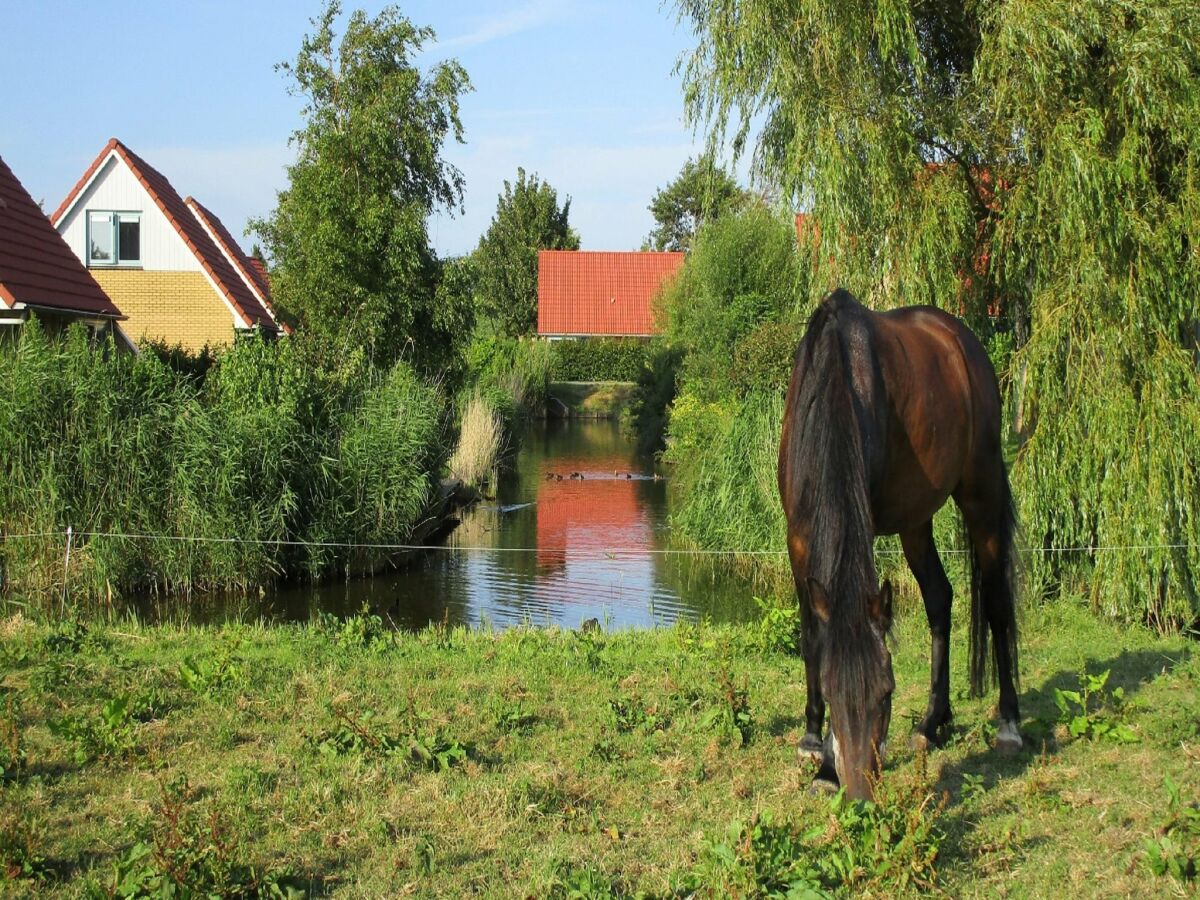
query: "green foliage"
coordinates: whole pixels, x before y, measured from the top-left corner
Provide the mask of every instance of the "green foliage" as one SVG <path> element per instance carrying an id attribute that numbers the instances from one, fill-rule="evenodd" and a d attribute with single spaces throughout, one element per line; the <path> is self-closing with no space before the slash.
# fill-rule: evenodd
<path id="1" fill-rule="evenodd" d="M 358 353 L 327 365 L 310 344 L 298 337 L 274 343 L 249 338 L 224 351 L 201 383 L 166 366 L 153 354 L 130 355 L 91 347 L 83 330 L 72 329 L 63 340 L 51 340 L 31 321 L 15 344 L 0 348 L 0 444 L 5 462 L 0 483 L 0 525 L 10 537 L 2 548 L 5 592 L 35 596 L 47 604 L 63 595 L 66 525 L 75 531 L 66 582 L 69 599 L 99 599 L 148 589 L 172 595 L 212 589 L 243 589 L 269 584 L 282 575 L 319 575 L 374 558 L 345 547 L 314 547 L 306 541 L 403 543 L 426 512 L 446 451 L 444 411 L 440 395 L 402 362 L 385 371 L 371 368 Z M 77 649 L 85 634 L 68 621 L 49 639 Z"/>
<path id="2" fill-rule="evenodd" d="M 1022 445 L 1012 476 L 1026 539 L 1036 547 L 1082 549 L 1032 554 L 1026 572 L 1035 591 L 1090 581 L 1093 603 L 1107 615 L 1167 628 L 1186 626 L 1200 614 L 1200 476 L 1200 382 L 1196 374 L 1200 199 L 1200 117 L 1195 73 L 1200 70 L 1200 21 L 1190 0 L 1052 0 L 1037 4 L 913 4 L 882 0 L 832 7 L 821 1 L 677 0 L 676 8 L 699 42 L 685 66 L 685 97 L 692 122 L 707 125 L 713 144 L 731 135 L 735 151 L 753 145 L 756 172 L 809 213 L 801 247 L 804 302 L 840 284 L 876 308 L 929 303 L 963 315 L 987 343 L 992 325 L 1015 340 L 1006 379 Z"/>
<path id="3" fill-rule="evenodd" d="M 144 828 L 142 837 L 115 862 L 107 880 L 87 884 L 86 896 L 93 898 L 197 898 L 216 897 L 239 898 L 296 898 L 304 895 L 280 868 L 257 869 L 241 860 L 241 846 L 226 817 L 214 805 L 203 811 L 195 792 L 184 779 L 163 786 L 161 797 Z"/>
<path id="4" fill-rule="evenodd" d="M 535 175 L 528 177 L 520 167 L 514 184 L 506 180 L 489 228 L 481 238 L 474 255 L 478 276 L 477 288 L 482 310 L 491 320 L 499 332 L 510 337 L 526 336 L 536 331 L 538 250 L 578 250 L 579 238 L 569 225 L 570 198 L 559 207 L 556 190 Z"/>
<path id="5" fill-rule="evenodd" d="M 419 369 L 429 373 L 445 365 L 461 332 L 461 317 L 436 304 L 438 269 L 428 238 L 427 219 L 433 211 L 461 207 L 463 176 L 441 156 L 447 138 L 463 142 L 458 102 L 471 87 L 466 73 L 456 61 L 436 63 L 424 71 L 416 62 L 435 35 L 430 28 L 415 26 L 393 5 L 371 18 L 359 9 L 350 15 L 340 40 L 333 30 L 342 4 L 327 0 L 294 61 L 276 66 L 290 81 L 292 93 L 304 99 L 304 126 L 292 135 L 298 158 L 288 169 L 289 183 L 270 218 L 252 223 L 272 259 L 272 288 L 278 303 L 335 356 L 365 346 L 373 358 L 388 366 L 406 352 Z"/>
<path id="6" fill-rule="evenodd" d="M 712 155 L 706 153 L 698 159 L 689 159 L 674 180 L 656 192 L 648 208 L 657 224 L 646 239 L 646 248 L 658 251 L 684 251 L 689 249 L 695 236 L 707 222 L 744 208 L 750 201 L 749 195 L 739 187 L 735 179 L 716 163 Z"/>
<path id="7" fill-rule="evenodd" d="M 6 804 L 0 811 L 0 882 L 22 880 L 42 881 L 51 872 L 41 849 L 43 839 L 42 830 L 24 811 Z"/>
<path id="8" fill-rule="evenodd" d="M 96 714 L 68 713 L 51 725 L 52 732 L 57 736 L 75 745 L 74 759 L 81 765 L 92 760 L 114 761 L 132 757 L 136 749 L 135 727 L 137 723 L 132 699 L 127 695 L 119 695 L 107 699 Z"/>
<path id="9" fill-rule="evenodd" d="M 753 206 L 741 212 L 712 221 L 696 236 L 695 245 L 678 277 L 665 288 L 661 301 L 665 313 L 667 341 L 684 352 L 681 377 L 687 389 L 708 401 L 733 392 L 733 376 L 729 350 L 766 321 L 785 321 L 796 314 L 796 287 L 799 274 L 793 221 L 760 206 Z"/>
<path id="10" fill-rule="evenodd" d="M 596 866 L 560 861 L 555 867 L 551 878 L 545 892 L 545 896 L 554 900 L 609 900 L 623 896 L 613 879 Z"/>
<path id="11" fill-rule="evenodd" d="M 27 750 L 19 723 L 19 718 L 14 699 L 10 696 L 5 699 L 5 709 L 0 718 L 0 785 L 16 776 L 25 766 L 27 759 Z"/>
<path id="12" fill-rule="evenodd" d="M 214 697 L 228 690 L 246 684 L 246 670 L 241 660 L 227 648 L 219 654 L 208 659 L 186 658 L 179 666 L 179 678 L 182 685 L 194 693 Z"/>
<path id="13" fill-rule="evenodd" d="M 768 321 L 763 323 L 739 340 L 734 348 L 732 374 L 735 389 L 741 397 L 755 392 L 785 394 L 791 374 L 796 352 L 805 331 L 803 323 Z"/>
<path id="14" fill-rule="evenodd" d="M 891 895 L 906 891 L 935 889 L 937 882 L 936 859 L 945 837 L 937 821 L 946 801 L 938 802 L 920 777 L 915 785 L 884 798 L 880 804 L 846 800 L 840 792 L 831 802 L 829 822 L 803 828 L 787 823 L 776 824 L 770 812 L 760 814 L 748 824 L 732 824 L 723 838 L 707 840 L 699 865 L 681 878 L 675 894 L 769 898 L 823 898 L 842 890 Z"/>
<path id="15" fill-rule="evenodd" d="M 1067 727 L 1072 737 L 1093 740 L 1103 739 L 1120 743 L 1131 743 L 1139 740 L 1136 734 L 1124 721 L 1124 690 L 1121 686 L 1110 690 L 1106 688 L 1111 669 L 1096 675 L 1081 673 L 1078 690 L 1055 689 L 1054 701 L 1060 715 L 1059 721 Z"/>
<path id="16" fill-rule="evenodd" d="M 645 340 L 636 338 L 584 338 L 561 340 L 550 342 L 551 357 L 550 378 L 555 381 L 633 381 L 639 376 L 647 357 L 648 344 Z"/>
<path id="17" fill-rule="evenodd" d="M 719 695 L 716 702 L 701 718 L 701 723 L 705 728 L 714 729 L 736 738 L 739 746 L 747 746 L 753 737 L 754 718 L 749 699 L 748 689 L 745 681 L 741 687 L 736 686 L 730 671 L 722 670 L 718 678 Z"/>
<path id="18" fill-rule="evenodd" d="M 527 417 L 538 414 L 544 408 L 548 393 L 551 352 L 546 342 L 532 339 L 506 338 L 501 336 L 476 334 L 467 350 L 467 364 L 476 388 L 503 418 L 508 446 L 513 445 L 511 440 Z"/>
<path id="19" fill-rule="evenodd" d="M 609 707 L 613 715 L 615 726 L 618 733 L 629 733 L 639 730 L 650 732 L 665 730 L 670 724 L 670 715 L 656 704 L 647 705 L 643 699 L 635 693 L 623 693 L 609 701 Z"/>
<path id="20" fill-rule="evenodd" d="M 1156 876 L 1168 876 L 1177 882 L 1186 883 L 1195 882 L 1200 871 L 1200 805 L 1196 801 L 1186 802 L 1181 796 L 1180 786 L 1167 777 L 1164 783 L 1168 794 L 1167 817 L 1154 837 L 1145 840 L 1145 865 Z"/>
<path id="21" fill-rule="evenodd" d="M 675 398 L 677 374 L 682 360 L 682 351 L 659 341 L 653 341 L 648 350 L 647 357 L 637 377 L 632 398 L 622 417 L 624 428 L 636 435 L 637 447 L 640 452 L 656 452 L 665 448 L 665 435 L 668 418 L 668 409 Z"/>
<path id="22" fill-rule="evenodd" d="M 421 719 L 410 712 L 408 724 L 401 733 L 393 734 L 386 727 L 376 724 L 373 714 L 369 711 L 356 716 L 339 707 L 334 709 L 335 727 L 314 736 L 311 743 L 319 753 L 333 757 L 352 755 L 366 755 L 381 759 L 397 759 L 432 772 L 445 772 L 467 761 L 470 754 L 470 748 L 439 730 L 424 728 Z"/>
<path id="23" fill-rule="evenodd" d="M 784 599 L 753 597 L 754 602 L 763 615 L 758 624 L 758 636 L 760 645 L 764 651 L 797 655 L 800 651 L 800 611 L 795 596 L 790 596 Z"/>
<path id="24" fill-rule="evenodd" d="M 783 398 L 779 395 L 751 395 L 743 400 L 704 403 L 688 393 L 679 398 L 672 409 L 667 460 L 676 463 L 677 472 L 671 486 L 682 499 L 671 518 L 672 525 L 689 540 L 703 547 L 731 552 L 781 549 L 786 530 L 776 484 L 777 453 L 782 424 Z M 785 557 L 760 556 L 759 561 L 766 566 L 785 564 Z"/>

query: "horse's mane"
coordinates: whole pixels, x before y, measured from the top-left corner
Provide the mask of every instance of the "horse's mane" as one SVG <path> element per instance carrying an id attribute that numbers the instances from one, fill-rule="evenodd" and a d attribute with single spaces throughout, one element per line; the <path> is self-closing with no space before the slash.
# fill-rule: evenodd
<path id="1" fill-rule="evenodd" d="M 852 350 L 871 333 L 866 310 L 845 290 L 837 290 L 825 297 L 815 311 L 795 356 L 800 375 L 789 414 L 793 436 L 789 452 L 789 521 L 798 518 L 807 523 L 809 572 L 826 589 L 831 607 L 823 651 L 832 683 L 826 689 L 843 695 L 852 706 L 864 702 L 872 678 L 878 675 L 869 629 L 868 596 L 878 590 L 873 555 L 873 530 L 864 434 L 871 416 L 852 389 Z"/>

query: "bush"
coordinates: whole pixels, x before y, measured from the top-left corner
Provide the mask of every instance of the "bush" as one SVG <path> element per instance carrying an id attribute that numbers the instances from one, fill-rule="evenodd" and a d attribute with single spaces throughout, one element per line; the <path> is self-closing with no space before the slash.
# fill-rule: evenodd
<path id="1" fill-rule="evenodd" d="M 669 342 L 686 353 L 682 366 L 683 381 L 692 383 L 692 390 L 707 399 L 725 396 L 734 391 L 734 371 L 730 364 L 731 348 L 765 322 L 785 320 L 795 315 L 798 266 L 794 221 L 758 206 L 741 213 L 717 219 L 702 229 L 678 278 L 665 290 L 662 300 Z"/>
<path id="2" fill-rule="evenodd" d="M 638 375 L 631 401 L 623 415 L 623 425 L 635 435 L 639 452 L 648 453 L 664 449 L 668 409 L 675 399 L 677 374 L 682 358 L 682 350 L 658 342 L 651 344 L 641 370 Z"/>
<path id="3" fill-rule="evenodd" d="M 753 392 L 775 392 L 784 395 L 788 386 L 796 351 L 805 331 L 804 323 L 765 321 L 739 341 L 734 348 L 732 377 L 735 388 L 741 397 Z"/>
<path id="4" fill-rule="evenodd" d="M 550 378 L 556 381 L 633 381 L 637 379 L 647 358 L 648 342 L 640 338 L 583 338 L 549 342 L 551 350 Z"/>

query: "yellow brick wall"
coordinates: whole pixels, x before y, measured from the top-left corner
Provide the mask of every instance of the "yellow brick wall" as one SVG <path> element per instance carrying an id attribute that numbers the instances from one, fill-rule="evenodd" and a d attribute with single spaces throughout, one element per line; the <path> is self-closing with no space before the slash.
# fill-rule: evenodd
<path id="1" fill-rule="evenodd" d="M 234 336 L 233 317 L 228 307 L 201 272 L 125 270 L 94 268 L 89 271 L 127 319 L 119 324 L 135 344 L 144 337 L 149 340 L 161 340 L 170 345 L 180 344 L 186 349 L 197 351 L 208 345 L 214 347 L 231 344 Z"/>

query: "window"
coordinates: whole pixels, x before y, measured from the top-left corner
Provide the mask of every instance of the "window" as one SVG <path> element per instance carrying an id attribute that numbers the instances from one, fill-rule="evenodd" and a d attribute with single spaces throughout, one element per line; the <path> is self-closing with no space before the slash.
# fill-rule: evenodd
<path id="1" fill-rule="evenodd" d="M 139 265 L 141 261 L 140 248 L 140 213 L 133 212 L 88 211 L 87 220 L 87 263 L 92 266 Z"/>

